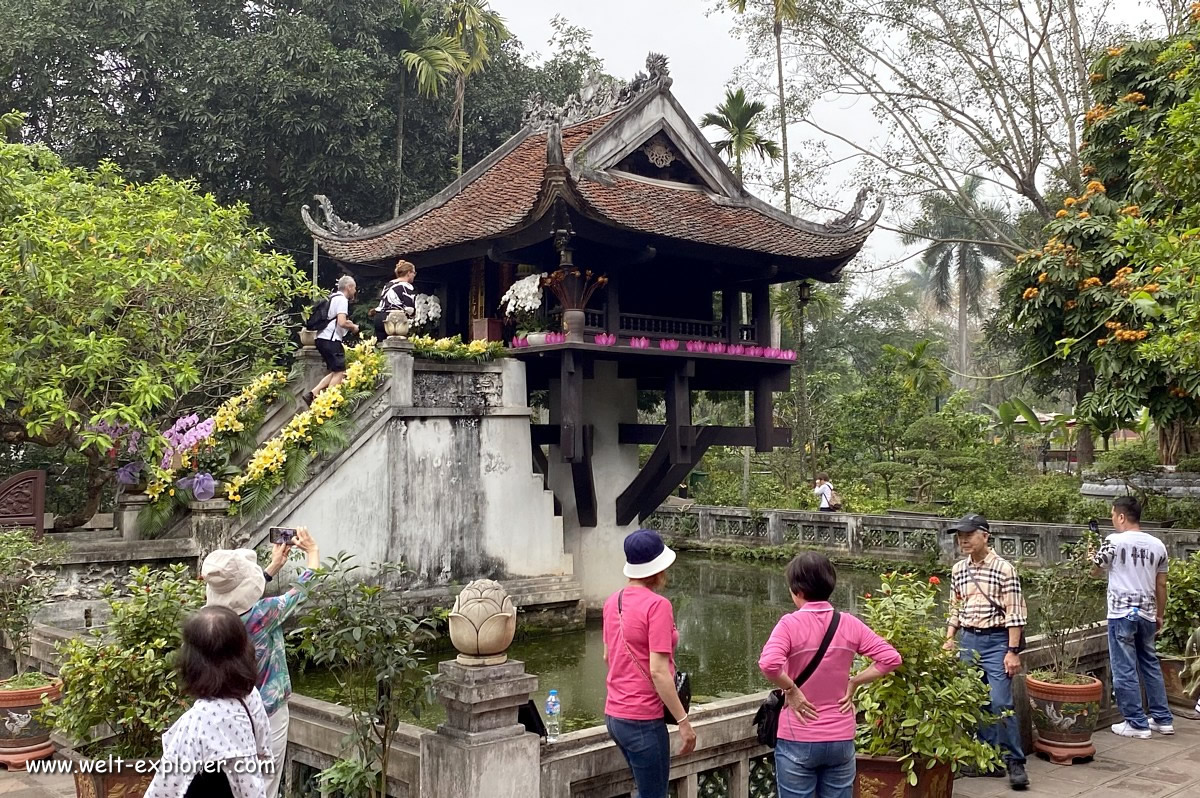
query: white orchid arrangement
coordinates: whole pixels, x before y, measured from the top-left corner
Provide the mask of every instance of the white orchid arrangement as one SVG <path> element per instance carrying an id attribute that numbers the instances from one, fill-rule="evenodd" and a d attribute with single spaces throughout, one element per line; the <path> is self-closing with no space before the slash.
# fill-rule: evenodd
<path id="1" fill-rule="evenodd" d="M 513 319 L 517 324 L 519 332 L 528 332 L 543 329 L 537 314 L 542 304 L 542 274 L 534 273 L 516 282 L 502 295 L 500 306 L 506 317 Z"/>
<path id="2" fill-rule="evenodd" d="M 435 295 L 416 294 L 414 298 L 414 313 L 411 323 L 411 327 L 418 328 L 434 324 L 442 317 L 442 309 L 438 299 Z"/>

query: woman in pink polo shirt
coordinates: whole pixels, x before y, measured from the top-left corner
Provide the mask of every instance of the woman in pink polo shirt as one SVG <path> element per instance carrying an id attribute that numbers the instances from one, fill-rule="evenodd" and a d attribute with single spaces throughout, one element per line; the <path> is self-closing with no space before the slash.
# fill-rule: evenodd
<path id="1" fill-rule="evenodd" d="M 828 600 L 836 585 L 836 570 L 826 556 L 812 552 L 799 555 L 788 564 L 786 576 L 796 611 L 781 618 L 761 652 L 759 666 L 766 678 L 784 691 L 787 704 L 780 716 L 775 757 L 779 798 L 852 798 L 856 773 L 854 740 L 856 724 L 853 696 L 856 688 L 885 676 L 901 664 L 900 653 L 853 615 L 837 613 Z M 831 642 L 819 665 L 800 689 L 792 681 L 811 661 L 835 616 L 839 622 Z M 851 679 L 850 670 L 857 654 L 872 660 L 872 664 Z"/>
<path id="2" fill-rule="evenodd" d="M 630 766 L 640 798 L 667 798 L 671 755 L 668 731 L 663 719 L 664 707 L 678 720 L 683 756 L 695 749 L 696 736 L 680 702 L 674 686 L 675 669 L 673 656 L 678 640 L 670 601 L 657 593 L 667 584 L 667 570 L 677 557 L 656 532 L 642 529 L 629 534 L 624 541 L 626 561 L 623 571 L 629 583 L 606 601 L 603 610 L 604 657 L 607 667 L 606 727 Z"/>

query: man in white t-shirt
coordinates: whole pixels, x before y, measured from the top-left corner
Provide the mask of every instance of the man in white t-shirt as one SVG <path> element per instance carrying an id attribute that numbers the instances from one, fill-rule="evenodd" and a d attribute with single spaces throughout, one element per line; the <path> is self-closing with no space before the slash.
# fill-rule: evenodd
<path id="1" fill-rule="evenodd" d="M 1173 717 L 1168 705 L 1165 683 L 1155 648 L 1155 637 L 1162 627 L 1162 611 L 1166 603 L 1168 562 L 1166 547 L 1161 540 L 1140 530 L 1141 506 L 1134 497 L 1123 497 L 1113 501 L 1112 522 L 1115 530 L 1093 556 L 1096 574 L 1108 572 L 1107 619 L 1113 690 L 1124 721 L 1111 727 L 1114 734 L 1148 740 L 1154 731 L 1167 735 L 1174 734 Z M 1142 693 L 1144 688 L 1150 719 L 1143 708 Z"/>
<path id="2" fill-rule="evenodd" d="M 833 491 L 833 487 L 826 473 L 817 473 L 815 481 L 815 486 L 812 493 L 819 498 L 819 511 L 826 512 L 832 512 L 833 510 L 831 499 Z"/>
<path id="3" fill-rule="evenodd" d="M 337 282 L 337 291 L 331 295 L 327 314 L 328 322 L 318 335 L 316 343 L 317 350 L 321 354 L 329 372 L 313 390 L 303 398 L 311 405 L 312 400 L 326 389 L 338 385 L 345 377 L 346 367 L 344 346 L 342 342 L 346 331 L 357 333 L 359 326 L 349 319 L 349 303 L 356 297 L 356 284 L 354 278 L 344 274 Z"/>

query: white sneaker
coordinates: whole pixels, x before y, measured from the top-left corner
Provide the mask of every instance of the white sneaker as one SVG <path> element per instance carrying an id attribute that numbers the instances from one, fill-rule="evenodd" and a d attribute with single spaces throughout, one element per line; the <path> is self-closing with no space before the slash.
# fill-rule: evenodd
<path id="1" fill-rule="evenodd" d="M 1150 739 L 1152 735 L 1150 729 L 1137 729 L 1133 727 L 1126 721 L 1118 724 L 1113 724 L 1110 731 L 1119 736 L 1141 739 Z"/>
<path id="2" fill-rule="evenodd" d="M 1175 734 L 1175 730 L 1173 724 L 1160 724 L 1151 719 L 1149 722 L 1149 726 L 1152 731 L 1164 735 L 1171 735 Z"/>

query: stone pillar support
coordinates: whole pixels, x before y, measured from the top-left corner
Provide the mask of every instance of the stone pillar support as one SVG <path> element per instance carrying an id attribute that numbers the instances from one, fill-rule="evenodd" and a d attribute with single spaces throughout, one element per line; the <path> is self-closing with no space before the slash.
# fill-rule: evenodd
<path id="1" fill-rule="evenodd" d="M 138 529 L 137 518 L 139 514 L 149 503 L 149 497 L 144 493 L 130 493 L 122 492 L 117 501 L 114 521 L 114 525 L 125 541 L 135 541 L 142 538 Z"/>
<path id="2" fill-rule="evenodd" d="M 411 407 L 413 403 L 413 379 L 414 369 L 413 344 L 405 338 L 389 337 L 383 342 L 381 347 L 385 357 L 385 374 L 389 380 L 391 405 L 395 407 Z"/>
<path id="3" fill-rule="evenodd" d="M 314 347 L 304 347 L 297 351 L 296 356 L 299 365 L 301 377 L 301 383 L 298 387 L 297 396 L 309 391 L 318 384 L 327 372 L 322 356 Z"/>
<path id="4" fill-rule="evenodd" d="M 423 736 L 421 748 L 421 798 L 491 798 L 502 795 L 540 795 L 540 739 L 527 732 L 517 719 L 518 708 L 526 703 L 537 688 L 537 677 L 526 673 L 522 662 L 510 660 L 500 665 L 473 667 L 450 661 L 440 663 L 436 689 L 440 700 L 447 710 L 447 722 L 439 726 L 436 734 Z"/>
<path id="5" fill-rule="evenodd" d="M 191 526 L 191 535 L 199 546 L 199 557 L 201 561 L 213 550 L 232 547 L 233 543 L 231 537 L 233 526 L 233 519 L 228 512 L 230 504 L 226 499 L 214 499 L 207 501 L 194 501 L 189 503 L 189 518 Z"/>

